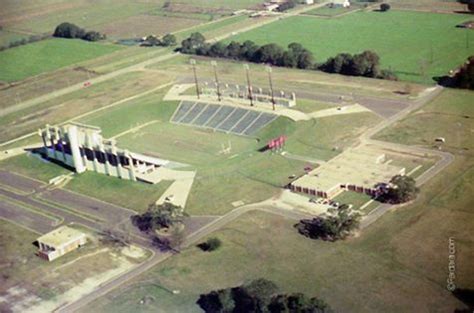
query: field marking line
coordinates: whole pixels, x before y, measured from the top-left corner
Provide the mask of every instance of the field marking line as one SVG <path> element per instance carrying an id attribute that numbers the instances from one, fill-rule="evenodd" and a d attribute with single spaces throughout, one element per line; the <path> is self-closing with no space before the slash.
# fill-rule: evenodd
<path id="1" fill-rule="evenodd" d="M 423 166 L 421 165 L 419 165 L 413 169 L 408 173 L 407 172 L 406 176 L 410 176 L 414 173 Z"/>
<path id="2" fill-rule="evenodd" d="M 120 133 L 109 138 L 110 139 L 116 139 L 129 133 L 132 133 L 137 131 L 143 128 L 155 123 L 160 122 L 160 120 L 152 120 L 140 125 L 134 127 Z"/>

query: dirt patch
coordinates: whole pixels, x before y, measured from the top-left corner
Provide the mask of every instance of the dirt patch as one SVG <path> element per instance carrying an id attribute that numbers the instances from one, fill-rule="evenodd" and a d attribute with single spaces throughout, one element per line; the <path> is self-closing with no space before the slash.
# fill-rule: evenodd
<path id="1" fill-rule="evenodd" d="M 145 250 L 139 247 L 132 245 L 126 247 L 121 250 L 121 253 L 126 256 L 135 259 L 140 259 L 146 256 L 146 254 Z"/>

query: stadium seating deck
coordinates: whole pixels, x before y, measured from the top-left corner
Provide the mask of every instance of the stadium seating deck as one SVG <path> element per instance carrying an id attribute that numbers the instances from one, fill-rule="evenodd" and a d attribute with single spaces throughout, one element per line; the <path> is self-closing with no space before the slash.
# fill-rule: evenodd
<path id="1" fill-rule="evenodd" d="M 182 101 L 171 118 L 171 122 L 187 125 L 214 129 L 220 131 L 241 135 L 249 136 L 254 134 L 277 118 L 277 114 L 265 113 L 252 110 L 224 105 L 209 104 L 201 102 Z"/>

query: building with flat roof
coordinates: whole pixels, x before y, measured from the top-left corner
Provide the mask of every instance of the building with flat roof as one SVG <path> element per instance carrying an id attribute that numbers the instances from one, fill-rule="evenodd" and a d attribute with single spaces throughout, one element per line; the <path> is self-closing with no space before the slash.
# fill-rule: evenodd
<path id="1" fill-rule="evenodd" d="M 97 127 L 82 124 L 74 122 L 59 126 L 54 126 L 46 125 L 45 129 L 41 129 L 37 132 L 42 137 L 44 154 L 49 158 L 57 161 L 73 168 L 78 173 L 82 173 L 88 170 L 125 179 L 136 181 L 141 181 L 155 184 L 161 180 L 154 173 L 156 169 L 169 163 L 168 161 L 118 148 L 114 139 L 104 139 L 101 134 L 101 129 Z"/>
<path id="2" fill-rule="evenodd" d="M 38 256 L 47 260 L 51 261 L 83 245 L 87 242 L 87 238 L 84 233 L 76 229 L 66 226 L 62 226 L 38 238 L 37 240 L 39 248 L 38 252 Z"/>
<path id="3" fill-rule="evenodd" d="M 406 174 L 404 168 L 391 165 L 386 159 L 385 154 L 369 149 L 358 149 L 345 152 L 294 181 L 289 185 L 291 190 L 325 198 L 333 198 L 341 192 L 345 190 L 349 190 L 375 196 L 378 191 L 380 186 L 389 182 L 393 176 Z"/>

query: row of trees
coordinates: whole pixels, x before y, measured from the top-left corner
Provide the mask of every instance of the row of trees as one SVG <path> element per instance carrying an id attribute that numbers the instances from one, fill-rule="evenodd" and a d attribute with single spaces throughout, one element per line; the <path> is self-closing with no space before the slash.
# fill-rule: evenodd
<path id="1" fill-rule="evenodd" d="M 260 46 L 249 40 L 242 43 L 233 41 L 227 45 L 221 42 L 217 42 L 213 44 L 207 43 L 205 37 L 199 33 L 193 33 L 190 37 L 182 41 L 181 53 L 182 53 L 249 61 L 249 62 L 270 64 L 276 66 L 295 68 L 320 70 L 331 73 L 337 73 L 345 75 L 362 76 L 395 80 L 396 76 L 392 72 L 380 69 L 380 57 L 374 52 L 370 51 L 366 51 L 360 54 L 352 55 L 344 53 L 329 59 L 324 64 L 317 64 L 311 52 L 298 43 L 292 43 L 285 49 L 278 45 L 273 43 Z"/>
<path id="2" fill-rule="evenodd" d="M 24 45 L 35 42 L 40 41 L 51 37 L 50 36 L 49 34 L 44 34 L 42 35 L 32 35 L 26 38 L 23 38 L 19 40 L 13 41 L 4 46 L 0 46 L 0 51 L 7 50 L 5 49 L 13 48 L 19 46 Z"/>
<path id="3" fill-rule="evenodd" d="M 474 12 L 474 0 L 458 0 L 458 2 L 463 4 L 467 5 L 467 9 L 472 12 Z"/>
<path id="4" fill-rule="evenodd" d="M 453 87 L 474 90 L 474 56 L 470 56 L 467 61 L 459 70 L 454 76 L 451 80 L 450 85 Z"/>
<path id="5" fill-rule="evenodd" d="M 381 70 L 380 65 L 380 58 L 374 51 L 365 51 L 361 53 L 353 55 L 346 53 L 341 53 L 334 57 L 329 58 L 326 62 L 319 66 L 320 70 L 330 73 L 336 73 L 344 75 L 361 76 L 393 80 L 397 79 L 396 75 L 392 72 L 388 70 Z"/>
<path id="6" fill-rule="evenodd" d="M 54 37 L 74 39 L 81 39 L 89 41 L 96 41 L 105 39 L 107 36 L 96 31 L 86 31 L 78 26 L 71 23 L 65 22 L 58 25 L 55 29 L 53 35 Z"/>
<path id="7" fill-rule="evenodd" d="M 301 293 L 285 294 L 278 294 L 278 288 L 276 284 L 271 281 L 264 279 L 258 279 L 237 287 L 224 289 L 213 291 L 207 294 L 202 294 L 196 303 L 207 313 L 223 313 L 244 312 L 248 313 L 265 312 L 273 313 L 300 312 L 328 313 L 333 311 L 324 301 L 315 297 L 309 298 L 305 295 Z"/>
<path id="8" fill-rule="evenodd" d="M 157 36 L 151 35 L 147 36 L 143 42 L 142 41 L 141 46 L 163 46 L 167 47 L 170 46 L 174 46 L 177 44 L 177 40 L 175 36 L 172 34 L 166 34 L 161 38 L 155 37 Z"/>

